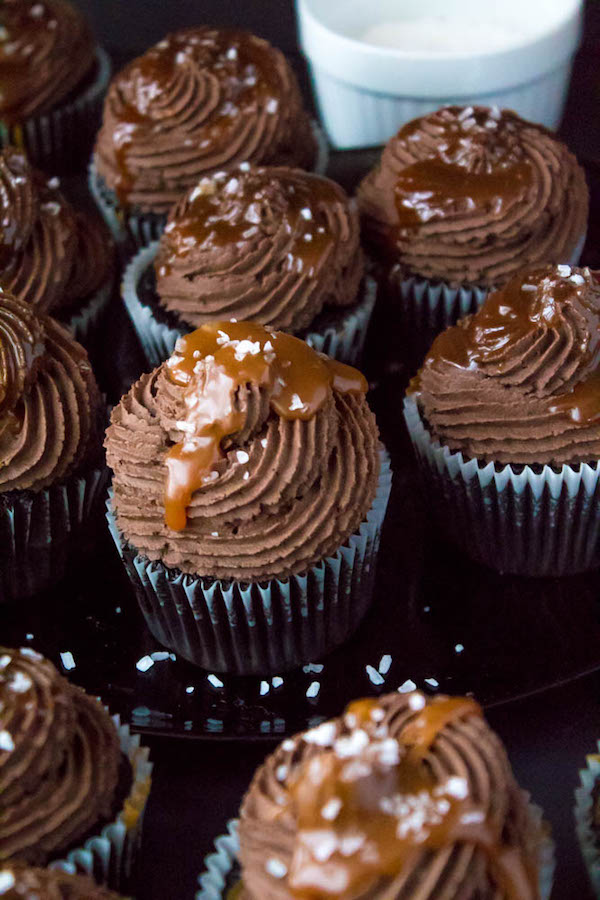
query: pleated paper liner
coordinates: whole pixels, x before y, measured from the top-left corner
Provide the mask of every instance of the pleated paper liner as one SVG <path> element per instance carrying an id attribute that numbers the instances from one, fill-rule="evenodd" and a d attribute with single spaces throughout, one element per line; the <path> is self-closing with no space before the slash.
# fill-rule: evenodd
<path id="1" fill-rule="evenodd" d="M 149 213 L 134 209 L 127 211 L 121 207 L 114 192 L 108 188 L 103 179 L 97 172 L 94 155 L 92 156 L 88 171 L 88 181 L 89 189 L 105 221 L 114 237 L 122 259 L 126 260 L 140 249 L 159 239 L 166 225 L 167 214 Z M 317 145 L 317 156 L 313 170 L 318 174 L 325 175 L 329 159 L 329 145 L 323 130 L 315 120 L 311 120 L 312 129 Z"/>
<path id="2" fill-rule="evenodd" d="M 75 93 L 73 98 L 64 102 L 46 114 L 31 118 L 12 126 L 0 120 L 0 147 L 11 145 L 24 150 L 32 163 L 48 173 L 72 175 L 76 171 L 85 171 L 91 145 L 100 124 L 103 100 L 111 74 L 111 64 L 108 54 L 98 45 L 95 50 L 96 68 L 92 83 Z"/>
<path id="3" fill-rule="evenodd" d="M 449 327 L 465 316 L 477 312 L 488 294 L 497 288 L 466 284 L 453 286 L 441 280 L 430 280 L 417 275 L 403 274 L 400 267 L 394 267 L 388 272 L 381 269 L 379 278 L 381 287 L 380 296 L 391 329 L 396 329 L 397 337 L 392 355 L 402 358 L 411 372 L 419 367 L 437 334 Z M 586 237 L 584 233 L 567 263 L 577 265 L 580 259 Z"/>
<path id="4" fill-rule="evenodd" d="M 114 288 L 114 278 L 113 276 L 104 284 L 73 311 L 57 318 L 67 326 L 76 340 L 88 350 L 99 330 L 102 320 L 111 300 Z"/>
<path id="5" fill-rule="evenodd" d="M 577 834 L 583 858 L 595 896 L 600 898 L 600 828 L 593 826 L 593 790 L 600 776 L 600 741 L 598 747 L 598 753 L 586 756 L 586 768 L 580 771 L 580 786 L 576 788 L 574 813 Z"/>
<path id="6" fill-rule="evenodd" d="M 535 469 L 529 466 L 514 467 L 463 457 L 463 453 L 451 451 L 432 438 L 423 421 L 415 398 L 409 396 L 404 399 L 404 417 L 422 473 L 423 486 L 439 526 L 447 538 L 476 560 L 504 573 L 535 576 L 558 576 L 583 572 L 600 565 L 600 461 L 573 466 L 565 465 L 559 470 L 546 465 Z"/>
<path id="7" fill-rule="evenodd" d="M 52 861 L 49 867 L 73 874 L 86 874 L 92 877 L 96 882 L 122 894 L 134 891 L 137 878 L 136 866 L 140 848 L 145 808 L 151 785 L 152 765 L 147 747 L 140 746 L 140 738 L 130 734 L 129 726 L 120 724 L 119 716 L 112 717 L 118 731 L 121 751 L 128 759 L 131 767 L 132 783 L 122 808 L 113 821 L 102 828 L 98 835 L 90 837 L 82 846 L 67 853 L 64 858 Z"/>
<path id="8" fill-rule="evenodd" d="M 122 294 L 125 305 L 146 357 L 149 368 L 154 368 L 172 355 L 177 339 L 193 330 L 193 326 L 178 323 L 174 315 L 161 309 L 156 293 L 153 263 L 159 247 L 159 242 L 154 242 L 146 248 L 141 249 L 126 267 L 122 282 Z M 312 326 L 299 336 L 315 349 L 348 364 L 356 365 L 360 363 L 377 291 L 376 282 L 367 275 L 361 286 L 359 301 L 350 307 L 327 310 L 320 315 Z"/>
<path id="9" fill-rule="evenodd" d="M 217 837 L 215 841 L 215 850 L 206 857 L 204 863 L 204 871 L 198 878 L 199 889 L 195 896 L 196 900 L 237 900 L 236 889 L 239 889 L 241 882 L 241 871 L 238 859 L 239 853 L 238 818 L 228 821 L 226 834 Z M 550 900 L 556 864 L 554 843 L 548 834 L 543 840 L 539 852 L 539 890 L 541 900 Z M 542 824 L 543 811 L 534 804 L 530 803 L 530 811 L 533 821 Z"/>
<path id="10" fill-rule="evenodd" d="M 156 639 L 178 655 L 209 671 L 239 674 L 278 674 L 320 657 L 346 641 L 359 625 L 371 603 L 380 536 L 391 488 L 392 476 L 387 451 L 380 451 L 381 465 L 377 494 L 364 522 L 335 554 L 322 560 L 307 572 L 280 580 L 255 583 L 218 580 L 185 574 L 149 560 L 127 544 L 119 530 L 109 501 L 107 516 L 111 533 L 123 561 L 148 627 Z"/>
<path id="11" fill-rule="evenodd" d="M 105 466 L 99 466 L 72 476 L 62 483 L 39 492 L 25 491 L 12 491 L 0 496 L 0 603 L 26 598 L 42 590 L 65 575 L 70 557 L 85 543 L 86 526 L 100 510 L 109 479 L 109 472 Z"/>

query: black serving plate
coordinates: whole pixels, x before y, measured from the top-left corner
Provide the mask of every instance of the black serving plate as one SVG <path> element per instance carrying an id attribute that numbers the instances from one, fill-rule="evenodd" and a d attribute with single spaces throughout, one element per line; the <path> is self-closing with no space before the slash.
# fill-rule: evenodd
<path id="1" fill-rule="evenodd" d="M 51 658 L 70 679 L 101 698 L 138 732 L 207 739 L 272 738 L 309 727 L 338 712 L 352 698 L 415 686 L 427 691 L 472 692 L 487 707 L 575 678 L 600 667 L 600 572 L 564 579 L 528 579 L 500 575 L 475 564 L 431 534 L 419 498 L 416 475 L 402 421 L 401 402 L 409 371 L 398 358 L 390 361 L 383 338 L 394 326 L 381 313 L 375 319 L 365 366 L 372 384 L 371 398 L 396 476 L 382 538 L 374 605 L 355 637 L 336 652 L 301 669 L 273 678 L 215 676 L 176 658 L 157 643 L 146 628 L 103 520 L 99 521 L 95 549 L 90 558 L 78 560 L 63 583 L 31 601 L 0 608 L 0 641 L 5 645 L 29 645 Z M 121 303 L 115 298 L 106 325 L 106 335 L 94 348 L 94 366 L 109 397 L 114 403 L 146 366 Z M 340 154 L 333 161 L 334 174 L 349 187 L 372 160 L 370 155 Z M 596 267 L 597 230 L 593 216 L 584 262 Z M 600 178 L 592 165 L 588 170 L 593 188 Z"/>

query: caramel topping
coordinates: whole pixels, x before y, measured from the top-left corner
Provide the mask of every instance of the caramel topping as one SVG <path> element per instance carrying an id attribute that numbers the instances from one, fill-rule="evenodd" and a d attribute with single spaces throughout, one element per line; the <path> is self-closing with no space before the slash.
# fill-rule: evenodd
<path id="1" fill-rule="evenodd" d="M 235 130 L 237 117 L 271 104 L 275 109 L 279 101 L 279 81 L 273 62 L 262 41 L 242 31 L 204 28 L 190 28 L 173 33 L 127 66 L 118 78 L 123 102 L 119 124 L 113 135 L 116 149 L 116 161 L 119 174 L 116 190 L 119 201 L 124 205 L 133 186 L 133 175 L 129 169 L 127 158 L 134 132 L 141 126 L 160 132 L 165 111 L 160 97 L 166 89 L 207 93 L 214 91 L 214 82 L 219 84 L 218 103 L 212 107 L 202 124 L 201 135 L 196 137 L 203 153 L 227 144 L 227 136 Z"/>
<path id="2" fill-rule="evenodd" d="M 481 309 L 474 315 L 441 333 L 435 340 L 426 360 L 426 365 L 433 365 L 442 361 L 464 369 L 476 368 L 499 359 L 511 345 L 535 332 L 558 327 L 563 319 L 565 307 L 574 306 L 587 320 L 589 336 L 588 344 L 580 349 L 589 355 L 597 353 L 600 336 L 600 319 L 596 308 L 587 300 L 590 286 L 597 287 L 588 270 L 577 270 L 561 265 L 541 268 L 516 275 L 502 290 L 488 295 Z"/>
<path id="3" fill-rule="evenodd" d="M 368 893 L 380 878 L 394 878 L 424 850 L 437 850 L 457 842 L 473 843 L 486 854 L 493 878 L 509 900 L 526 900 L 537 897 L 537 875 L 515 848 L 503 846 L 500 826 L 495 826 L 469 795 L 468 779 L 454 775 L 441 782 L 423 758 L 438 734 L 459 717 L 482 714 L 478 704 L 466 698 L 439 697 L 428 703 L 423 695 L 415 692 L 408 700 L 409 706 L 419 714 L 403 729 L 399 740 L 389 736 L 383 711 L 369 700 L 350 705 L 344 719 L 354 730 L 335 739 L 331 748 L 305 761 L 289 788 L 297 823 L 296 845 L 288 877 L 288 887 L 292 896 L 303 899 L 333 897 L 347 900 Z"/>
<path id="4" fill-rule="evenodd" d="M 267 168 L 235 173 L 229 177 L 205 179 L 191 192 L 185 215 L 168 224 L 169 242 L 176 256 L 185 257 L 194 247 L 203 246 L 208 249 L 240 245 L 261 231 L 267 238 L 281 228 L 293 237 L 292 249 L 288 253 L 287 265 L 294 270 L 311 276 L 319 262 L 324 260 L 334 238 L 328 228 L 328 218 L 322 209 L 340 203 L 339 188 L 328 179 L 305 172 L 300 180 L 293 171 L 287 179 L 284 170 L 276 170 L 281 189 L 274 189 L 272 171 Z M 168 275 L 168 264 L 164 273 Z"/>
<path id="5" fill-rule="evenodd" d="M 561 395 L 556 396 L 550 408 L 550 412 L 566 415 L 577 425 L 586 426 L 598 421 L 600 417 L 600 370 L 596 370 L 587 378 L 576 385 L 573 390 Z"/>
<path id="6" fill-rule="evenodd" d="M 165 496 L 165 520 L 168 527 L 177 531 L 184 529 L 187 521 L 186 510 L 195 491 L 218 477 L 212 468 L 223 455 L 221 442 L 242 429 L 245 417 L 237 404 L 236 393 L 240 387 L 250 384 L 268 390 L 271 408 L 282 418 L 309 420 L 318 412 L 332 389 L 341 393 L 366 393 L 368 386 L 366 380 L 357 370 L 319 354 L 302 341 L 284 333 L 270 331 L 257 323 L 217 322 L 205 326 L 180 339 L 175 354 L 166 364 L 172 382 L 185 388 L 186 419 L 179 424 L 186 437 L 169 450 L 166 459 L 168 473 Z"/>
<path id="7" fill-rule="evenodd" d="M 399 229 L 413 228 L 432 220 L 438 220 L 473 209 L 489 209 L 498 214 L 533 185 L 534 171 L 517 140 L 517 119 L 509 114 L 498 114 L 491 110 L 468 107 L 457 115 L 457 110 L 452 108 L 436 122 L 436 141 L 430 156 L 410 164 L 398 173 L 395 188 L 395 198 Z M 419 119 L 404 126 L 398 134 L 398 140 L 408 144 L 421 139 Z"/>

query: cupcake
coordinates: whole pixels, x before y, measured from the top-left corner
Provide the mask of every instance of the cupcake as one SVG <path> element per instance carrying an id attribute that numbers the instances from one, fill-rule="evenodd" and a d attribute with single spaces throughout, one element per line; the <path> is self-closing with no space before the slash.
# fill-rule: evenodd
<path id="1" fill-rule="evenodd" d="M 282 53 L 257 36 L 235 30 L 198 27 L 180 30 L 167 37 L 129 65 L 114 78 L 105 101 L 103 124 L 97 139 L 91 174 L 91 187 L 108 222 L 121 240 L 129 238 L 137 248 L 160 236 L 170 207 L 203 177 L 236 168 L 243 162 L 312 168 L 317 159 L 317 143 L 294 74 Z"/>
<path id="2" fill-rule="evenodd" d="M 89 877 L 69 874 L 62 871 L 16 865 L 0 865 L 0 894 L 4 900 L 30 900 L 35 897 L 39 900 L 97 900 L 118 900 L 118 895 L 96 884 Z"/>
<path id="3" fill-rule="evenodd" d="M 13 148 L 5 148 L 0 155 L 0 287 L 44 313 L 49 313 L 66 324 L 77 339 L 87 343 L 92 337 L 111 298 L 115 275 L 114 245 L 106 227 L 97 214 L 74 210 L 59 190 L 56 179 L 47 180 L 40 172 L 32 168 L 23 153 Z"/>
<path id="4" fill-rule="evenodd" d="M 552 852 L 538 810 L 533 809 L 515 780 L 502 743 L 485 721 L 480 707 L 473 699 L 412 692 L 353 702 L 340 717 L 283 742 L 256 772 L 240 809 L 239 836 L 242 883 L 240 897 L 246 900 L 291 900 L 295 897 L 336 898 L 340 900 L 408 898 L 415 900 L 514 898 L 532 900 L 549 897 L 552 874 Z"/>
<path id="5" fill-rule="evenodd" d="M 64 0 L 4 0 L 0 13 L 0 146 L 12 144 L 25 150 L 30 160 L 47 171 L 70 173 L 85 166 L 100 118 L 102 100 L 110 75 L 110 66 L 107 54 L 95 44 L 87 24 L 78 9 Z"/>
<path id="6" fill-rule="evenodd" d="M 65 680 L 48 660 L 29 648 L 0 650 L 0 857 L 0 870 L 9 871 L 13 864 L 41 866 L 92 873 L 98 882 L 118 890 L 129 886 L 134 855 L 138 845 L 151 772 L 147 749 L 111 716 L 99 702 Z"/>
<path id="7" fill-rule="evenodd" d="M 531 575 L 559 575 L 583 571 L 598 565 L 600 446 L 600 283 L 592 272 L 564 264 L 526 269 L 512 278 L 504 288 L 489 295 L 479 311 L 437 336 L 404 403 L 405 418 L 433 508 L 443 532 L 473 558 L 503 572 Z"/>
<path id="8" fill-rule="evenodd" d="M 147 623 L 156 638 L 183 657 L 213 671 L 266 674 L 308 662 L 343 642 L 356 629 L 370 602 L 380 530 L 392 481 L 387 458 L 382 455 L 375 419 L 365 399 L 367 383 L 358 370 L 326 358 L 295 337 L 252 323 L 216 322 L 179 339 L 174 356 L 151 373 L 143 376 L 113 411 L 105 442 L 108 462 L 114 473 L 111 527 Z"/>
<path id="9" fill-rule="evenodd" d="M 64 574 L 68 560 L 81 547 L 105 489 L 107 476 L 101 453 L 101 432 L 104 416 L 100 395 L 85 351 L 60 324 L 9 294 L 0 292 L 0 602 L 33 594 Z"/>
<path id="10" fill-rule="evenodd" d="M 510 111 L 471 106 L 444 108 L 408 123 L 386 145 L 379 165 L 364 180 L 357 191 L 365 233 L 372 255 L 379 265 L 389 314 L 398 320 L 410 341 L 429 338 L 467 313 L 475 312 L 489 290 L 503 286 L 520 268 L 545 263 L 577 263 L 582 249 L 588 214 L 588 193 L 584 173 L 572 154 L 545 128 L 525 121 Z"/>
<path id="11" fill-rule="evenodd" d="M 375 283 L 365 275 L 357 210 L 340 186 L 323 176 L 285 167 L 252 168 L 247 165 L 229 175 L 225 173 L 202 180 L 172 207 L 161 241 L 139 251 L 130 264 L 123 281 L 123 297 L 150 364 L 156 366 L 173 352 L 177 338 L 216 319 L 249 320 L 300 336 L 318 350 L 353 365 L 359 361 L 375 297 Z"/>

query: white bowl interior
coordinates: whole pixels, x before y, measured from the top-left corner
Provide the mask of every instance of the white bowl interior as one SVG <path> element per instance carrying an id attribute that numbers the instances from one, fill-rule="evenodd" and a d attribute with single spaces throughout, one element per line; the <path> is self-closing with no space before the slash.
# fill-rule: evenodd
<path id="1" fill-rule="evenodd" d="M 514 33 L 514 47 L 554 30 L 573 15 L 580 5 L 580 0 L 503 0 L 496 2 L 477 0 L 377 0 L 373 3 L 366 3 L 362 0 L 305 0 L 307 10 L 324 26 L 334 32 L 348 38 L 361 41 L 366 29 L 377 24 L 420 19 L 427 17 L 440 17 L 457 24 L 500 26 Z"/>

